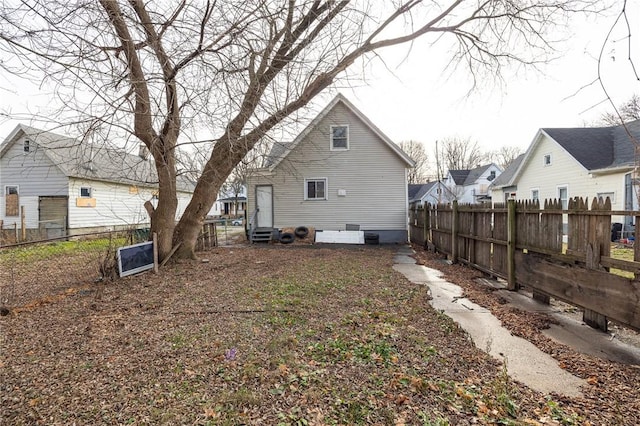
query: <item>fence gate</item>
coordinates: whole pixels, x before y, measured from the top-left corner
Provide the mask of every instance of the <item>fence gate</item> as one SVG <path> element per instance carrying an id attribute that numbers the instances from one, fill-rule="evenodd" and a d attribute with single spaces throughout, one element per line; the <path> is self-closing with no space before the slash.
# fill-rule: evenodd
<path id="1" fill-rule="evenodd" d="M 41 196 L 39 199 L 39 227 L 43 237 L 50 238 L 65 236 L 67 228 L 68 206 L 68 197 L 64 196 L 60 197 L 50 196 Z"/>

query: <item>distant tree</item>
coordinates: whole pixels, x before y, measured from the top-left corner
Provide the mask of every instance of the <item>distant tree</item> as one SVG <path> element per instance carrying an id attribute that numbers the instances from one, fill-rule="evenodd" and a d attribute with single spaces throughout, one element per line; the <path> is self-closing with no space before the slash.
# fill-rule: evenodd
<path id="1" fill-rule="evenodd" d="M 621 123 L 640 119 L 640 97 L 634 93 L 629 100 L 617 107 L 615 112 L 608 112 L 603 114 L 597 124 L 603 124 L 611 126 L 622 124 Z"/>
<path id="2" fill-rule="evenodd" d="M 503 171 L 522 153 L 522 149 L 518 147 L 512 146 L 504 146 L 492 151 L 487 153 L 486 156 L 487 161 L 494 163 L 500 167 Z"/>
<path id="3" fill-rule="evenodd" d="M 450 137 L 436 143 L 436 152 L 435 152 L 439 177 L 442 178 L 448 170 L 467 170 L 475 168 L 481 165 L 486 158 L 486 156 L 479 147 L 478 142 L 473 141 L 469 138 L 455 137 Z"/>
<path id="4" fill-rule="evenodd" d="M 407 141 L 399 142 L 399 147 L 415 161 L 415 167 L 408 172 L 408 183 L 413 184 L 428 182 L 430 177 L 429 162 L 428 164 L 429 157 L 423 144 L 418 141 L 411 140 Z"/>

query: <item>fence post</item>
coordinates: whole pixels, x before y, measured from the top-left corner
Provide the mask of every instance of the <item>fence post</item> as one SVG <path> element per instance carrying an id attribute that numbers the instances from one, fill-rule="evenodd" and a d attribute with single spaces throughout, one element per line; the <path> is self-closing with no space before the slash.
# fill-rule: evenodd
<path id="1" fill-rule="evenodd" d="M 159 267 L 158 269 L 159 262 L 158 259 L 158 250 L 157 233 L 153 232 L 152 236 L 153 246 L 153 250 L 154 266 L 153 270 L 157 275 Z"/>
<path id="2" fill-rule="evenodd" d="M 430 204 L 426 203 L 423 206 L 424 211 L 423 224 L 423 236 L 424 242 L 423 247 L 427 248 L 429 245 L 430 240 L 429 235 L 429 210 Z"/>
<path id="3" fill-rule="evenodd" d="M 458 203 L 456 199 L 452 203 L 452 215 L 451 236 L 452 240 L 451 241 L 451 260 L 452 264 L 457 262 L 458 242 L 458 228 L 459 224 L 458 209 Z"/>
<path id="4" fill-rule="evenodd" d="M 517 290 L 516 274 L 515 269 L 516 237 L 516 200 L 510 199 L 507 204 L 508 209 L 507 216 L 507 288 L 510 290 Z"/>
<path id="5" fill-rule="evenodd" d="M 640 227 L 640 216 L 635 216 L 634 221 L 634 242 L 633 246 L 634 250 L 634 261 L 638 262 L 639 260 L 640 262 L 640 242 L 637 242 L 638 236 L 638 232 L 636 231 L 640 230 L 639 225 Z M 640 278 L 640 274 L 634 274 L 634 280 L 638 280 Z M 2 223 L 0 220 L 0 228 L 1 230 L 1 225 Z"/>
<path id="6" fill-rule="evenodd" d="M 607 216 L 588 216 L 588 231 L 587 229 L 588 240 L 585 247 L 586 265 L 586 269 L 601 270 L 603 269 L 600 264 L 601 256 L 610 254 L 610 243 L 611 215 Z M 592 327 L 608 332 L 608 320 L 606 316 L 594 311 L 588 309 L 584 309 L 583 314 L 583 322 Z M 611 211 L 611 204 L 608 198 L 605 203 L 601 203 L 597 198 L 594 198 L 591 207 L 591 211 L 606 210 Z"/>
<path id="7" fill-rule="evenodd" d="M 22 241 L 26 241 L 27 237 L 26 226 L 25 207 L 21 206 L 20 210 L 21 214 L 21 235 Z"/>

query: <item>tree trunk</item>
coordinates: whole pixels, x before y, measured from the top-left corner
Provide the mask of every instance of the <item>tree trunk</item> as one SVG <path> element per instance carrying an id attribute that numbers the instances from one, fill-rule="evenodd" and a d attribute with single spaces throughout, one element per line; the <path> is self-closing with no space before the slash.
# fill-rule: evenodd
<path id="1" fill-rule="evenodd" d="M 173 239 L 174 244 L 182 244 L 176 253 L 176 257 L 196 259 L 195 250 L 197 239 L 205 218 L 216 199 L 219 191 L 228 176 L 243 157 L 245 153 L 234 152 L 231 148 L 230 139 L 225 138 L 216 141 L 212 155 L 204 167 L 202 174 L 195 188 L 192 198 L 175 229 Z M 252 149 L 252 144 L 245 149 Z"/>
<path id="2" fill-rule="evenodd" d="M 164 163 L 160 164 L 156 161 L 159 182 L 158 205 L 151 214 L 151 232 L 157 233 L 158 253 L 160 262 L 165 259 L 171 251 L 173 247 L 173 242 L 174 230 L 176 226 L 175 221 L 178 203 L 177 199 L 176 186 L 176 176 L 175 169 L 169 164 Z"/>

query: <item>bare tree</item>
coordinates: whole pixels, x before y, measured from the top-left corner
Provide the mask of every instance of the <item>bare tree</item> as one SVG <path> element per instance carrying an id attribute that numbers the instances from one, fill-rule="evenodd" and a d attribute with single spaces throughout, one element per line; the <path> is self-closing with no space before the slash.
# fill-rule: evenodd
<path id="1" fill-rule="evenodd" d="M 409 170 L 408 175 L 408 183 L 413 184 L 424 183 L 429 181 L 432 174 L 429 169 L 429 158 L 424 146 L 421 142 L 412 140 L 408 141 L 399 142 L 399 147 L 413 159 L 415 163 L 414 168 Z"/>
<path id="2" fill-rule="evenodd" d="M 547 1 L 487 0 L 483 2 L 400 0 L 386 2 L 335 0 L 282 1 L 270 0 L 235 0 L 199 2 L 173 1 L 152 2 L 107 0 L 70 2 L 52 0 L 6 1 L 0 7 L 0 47 L 3 69 L 44 82 L 64 108 L 51 117 L 61 123 L 80 123 L 87 138 L 100 134 L 102 139 L 120 133 L 147 146 L 157 169 L 159 192 L 157 207 L 148 206 L 152 230 L 158 233 L 160 259 L 165 258 L 174 246 L 180 244 L 177 256 L 192 258 L 199 229 L 223 182 L 256 143 L 339 79 L 347 85 L 359 74 L 347 71 L 355 64 L 368 64 L 378 49 L 410 42 L 430 33 L 438 42 L 452 42 L 452 59 L 468 66 L 474 78 L 479 71 L 498 76 L 501 68 L 512 61 L 534 66 L 550 58 L 550 33 L 566 23 L 571 13 L 597 7 L 597 0 L 551 0 Z M 192 199 L 176 225 L 175 220 L 177 209 L 176 180 L 177 171 L 176 148 L 183 143 L 189 143 L 198 128 L 210 128 L 212 149 L 195 186 Z"/>
<path id="3" fill-rule="evenodd" d="M 514 146 L 503 146 L 495 150 L 487 153 L 485 158 L 489 162 L 495 163 L 497 165 L 504 171 L 522 152 L 521 148 Z"/>
<path id="4" fill-rule="evenodd" d="M 441 179 L 448 170 L 469 170 L 480 166 L 483 161 L 486 161 L 486 156 L 479 147 L 478 142 L 473 141 L 469 138 L 455 137 L 450 137 L 436 143 L 435 152 L 438 170 L 438 174 Z"/>
<path id="5" fill-rule="evenodd" d="M 598 124 L 602 124 L 610 126 L 616 126 L 631 121 L 640 119 L 640 97 L 634 93 L 629 100 L 617 107 L 617 113 L 608 112 L 603 114 L 598 121 Z"/>

